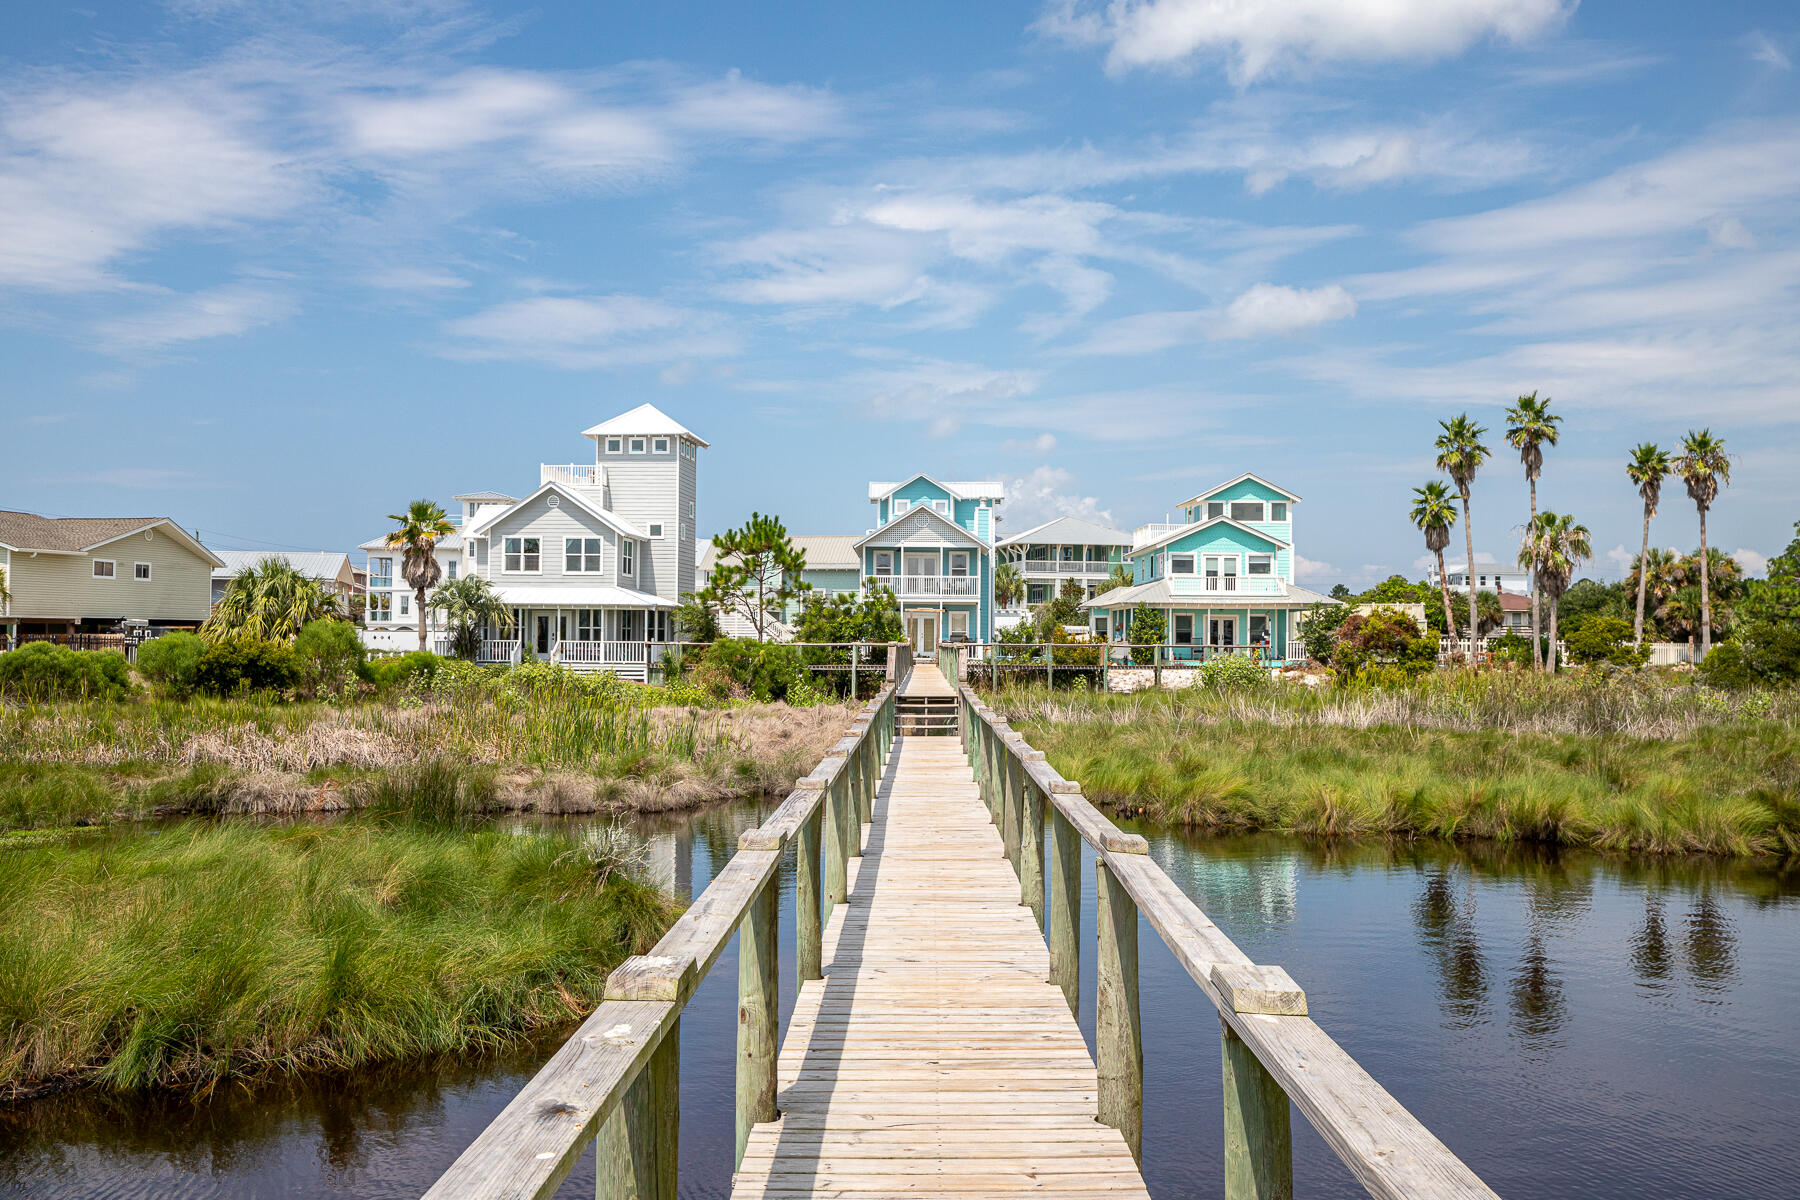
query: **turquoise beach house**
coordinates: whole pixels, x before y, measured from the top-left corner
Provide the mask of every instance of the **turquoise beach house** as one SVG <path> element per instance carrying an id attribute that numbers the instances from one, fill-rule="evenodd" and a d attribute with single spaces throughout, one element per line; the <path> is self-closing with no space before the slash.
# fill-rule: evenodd
<path id="1" fill-rule="evenodd" d="M 918 654 L 932 654 L 942 639 L 991 640 L 993 628 L 993 557 L 996 507 L 1004 500 L 1004 486 L 992 481 L 940 482 L 922 473 L 901 482 L 871 482 L 867 494 L 876 511 L 875 527 L 855 542 L 866 588 L 889 587 L 897 594 L 907 635 Z"/>
<path id="2" fill-rule="evenodd" d="M 1177 661 L 1230 653 L 1253 653 L 1277 661 L 1305 659 L 1296 632 L 1296 617 L 1313 605 L 1333 600 L 1295 584 L 1294 514 L 1301 497 L 1247 472 L 1181 503 L 1182 523 L 1144 526 L 1135 532 L 1127 560 L 1133 573 L 1133 585 L 1098 595 L 1084 607 L 1103 619 L 1113 641 L 1129 641 L 1132 612 L 1142 604 L 1165 614 L 1168 657 Z"/>

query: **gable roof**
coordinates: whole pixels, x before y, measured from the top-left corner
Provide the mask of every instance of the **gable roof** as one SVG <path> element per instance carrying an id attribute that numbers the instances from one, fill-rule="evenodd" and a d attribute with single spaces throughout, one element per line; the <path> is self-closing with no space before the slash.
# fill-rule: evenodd
<path id="1" fill-rule="evenodd" d="M 221 561 L 212 571 L 213 578 L 228 578 L 244 569 L 256 567 L 265 559 L 273 558 L 283 562 L 301 574 L 313 579 L 336 581 L 344 571 L 351 567 L 349 555 L 339 552 L 323 552 L 253 551 L 221 550 L 215 556 Z"/>
<path id="2" fill-rule="evenodd" d="M 1130 535 L 1079 517 L 1063 516 L 1001 540 L 997 545 L 1004 546 L 1029 542 L 1034 543 L 1131 545 Z"/>
<path id="3" fill-rule="evenodd" d="M 943 482 L 921 472 L 898 482 L 885 482 L 871 481 L 869 485 L 869 501 L 877 502 L 910 483 L 923 479 L 957 499 L 972 499 L 987 498 L 999 502 L 1004 500 L 1004 485 L 996 481 L 961 481 Z"/>
<path id="4" fill-rule="evenodd" d="M 576 489 L 552 480 L 544 483 L 529 495 L 484 516 L 465 532 L 470 536 L 478 536 L 506 516 L 519 510 L 547 492 L 554 492 L 565 501 L 573 502 L 576 506 L 628 538 L 647 539 L 650 535 L 620 515 L 591 502 Z"/>
<path id="5" fill-rule="evenodd" d="M 456 495 L 451 498 L 457 501 L 470 502 L 487 502 L 510 503 L 516 501 L 516 497 L 495 491 L 489 490 Z"/>
<path id="6" fill-rule="evenodd" d="M 583 436 L 595 438 L 624 435 L 666 435 L 686 438 L 701 447 L 709 447 L 708 443 L 651 404 L 647 403 L 583 431 Z"/>
<path id="7" fill-rule="evenodd" d="M 1128 550 L 1127 557 L 1133 557 L 1153 551 L 1213 525 L 1226 525 L 1240 530 L 1265 541 L 1278 548 L 1289 548 L 1291 544 L 1274 536 L 1227 517 L 1214 517 L 1179 527 L 1156 540 Z"/>
<path id="8" fill-rule="evenodd" d="M 1251 472 L 1245 472 L 1231 479 L 1180 503 L 1179 507 L 1187 507 L 1200 502 L 1218 493 L 1247 479 L 1252 480 L 1284 496 L 1290 501 L 1298 502 L 1303 498 Z"/>
<path id="9" fill-rule="evenodd" d="M 14 511 L 0 511 L 0 546 L 18 552 L 78 555 L 145 530 L 166 529 L 179 542 L 214 566 L 221 562 L 215 554 L 168 517 L 83 517 L 49 518 L 36 514 Z"/>
<path id="10" fill-rule="evenodd" d="M 1284 582 L 1279 593 L 1238 594 L 1227 600 L 1220 593 L 1176 595 L 1168 579 L 1164 578 L 1141 584 L 1112 589 L 1084 602 L 1081 607 L 1085 609 L 1106 609 L 1127 607 L 1142 603 L 1156 606 L 1186 609 L 1201 609 L 1210 606 L 1222 609 L 1292 609 L 1320 603 L 1341 604 L 1338 600 L 1298 585 Z"/>
<path id="11" fill-rule="evenodd" d="M 891 520 L 884 525 L 855 540 L 852 545 L 858 551 L 883 536 L 898 532 L 898 527 L 909 521 L 921 521 L 936 522 L 957 535 L 959 539 L 975 547 L 985 548 L 986 544 L 969 531 L 930 507 L 914 507 L 902 516 Z"/>

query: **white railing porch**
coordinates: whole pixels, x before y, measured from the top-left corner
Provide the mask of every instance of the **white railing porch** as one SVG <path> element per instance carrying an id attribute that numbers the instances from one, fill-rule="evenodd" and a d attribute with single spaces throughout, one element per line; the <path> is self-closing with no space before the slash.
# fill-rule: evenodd
<path id="1" fill-rule="evenodd" d="M 872 576 L 869 583 L 873 586 L 885 586 L 893 589 L 900 598 L 959 598 L 974 599 L 980 596 L 979 580 L 972 576 L 897 575 L 893 576 Z"/>
<path id="2" fill-rule="evenodd" d="M 596 464 L 540 464 L 540 484 L 554 482 L 566 485 L 589 488 L 603 487 L 605 483 L 604 468 Z"/>
<path id="3" fill-rule="evenodd" d="M 649 662 L 652 643 L 637 641 L 563 641 L 559 644 L 557 661 L 572 664 L 615 665 L 643 665 Z"/>

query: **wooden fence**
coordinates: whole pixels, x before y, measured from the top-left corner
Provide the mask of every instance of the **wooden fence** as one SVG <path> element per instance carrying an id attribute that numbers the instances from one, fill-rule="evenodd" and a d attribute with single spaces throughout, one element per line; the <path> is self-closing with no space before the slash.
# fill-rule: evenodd
<path id="1" fill-rule="evenodd" d="M 1021 898 L 1047 930 L 1051 977 L 1076 1010 L 1081 949 L 1080 842 L 1090 845 L 1097 861 L 1097 1048 L 1099 1120 L 1120 1130 L 1141 1158 L 1144 1059 L 1138 1010 L 1138 919 L 1142 913 L 1218 1013 L 1221 1022 L 1226 1200 L 1261 1200 L 1292 1197 L 1291 1100 L 1372 1196 L 1402 1200 L 1493 1197 L 1495 1193 L 1311 1020 L 1303 990 L 1278 966 L 1256 964 L 1223 934 L 1149 856 L 1145 838 L 1123 832 L 1081 795 L 1079 783 L 1065 779 L 966 686 L 959 688 L 962 737 L 968 757 L 1021 883 Z"/>
<path id="2" fill-rule="evenodd" d="M 760 827 L 740 835 L 737 852 L 649 954 L 628 959 L 608 977 L 603 1002 L 427 1192 L 427 1200 L 520 1200 L 551 1197 L 591 1141 L 596 1146 L 599 1195 L 675 1200 L 677 1179 L 679 1026 L 683 1008 L 734 935 L 739 938 L 739 1011 L 736 1092 L 736 1148 L 740 1161 L 752 1126 L 776 1118 L 778 864 L 788 844 L 796 846 L 795 956 L 799 981 L 822 978 L 824 924 L 847 895 L 848 862 L 859 850 L 861 824 L 869 822 L 886 755 L 895 735 L 895 687 L 890 684 L 861 709 L 850 730 Z"/>
<path id="3" fill-rule="evenodd" d="M 1102 691 L 1111 686 L 1113 672 L 1148 670 L 1159 687 L 1166 675 L 1179 678 L 1213 660 L 1228 657 L 1246 658 L 1271 668 L 1307 660 L 1303 645 L 1295 640 L 1284 648 L 1265 646 L 1191 646 L 1159 645 L 1137 646 L 1119 642 L 1031 643 L 969 642 L 939 644 L 938 663 L 948 681 L 988 684 L 1042 678 L 1050 686 L 1080 678 Z"/>

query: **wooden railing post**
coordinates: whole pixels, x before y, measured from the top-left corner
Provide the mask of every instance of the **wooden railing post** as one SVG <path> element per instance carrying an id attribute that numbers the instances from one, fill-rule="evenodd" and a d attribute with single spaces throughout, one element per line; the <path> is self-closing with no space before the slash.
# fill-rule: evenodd
<path id="1" fill-rule="evenodd" d="M 778 891 L 775 871 L 770 870 L 739 924 L 739 988 L 736 1089 L 736 1140 L 734 1166 L 741 1165 L 752 1129 L 756 1124 L 776 1120 L 776 1064 L 779 1042 L 778 1019 Z"/>
<path id="2" fill-rule="evenodd" d="M 842 776 L 841 771 L 825 788 L 821 804 L 823 815 L 822 839 L 824 844 L 824 893 L 823 922 L 828 925 L 834 907 L 844 902 L 847 891 L 847 873 L 848 843 L 843 833 L 841 786 Z"/>
<path id="3" fill-rule="evenodd" d="M 824 821 L 823 803 L 799 826 L 796 853 L 796 964 L 798 984 L 822 978 L 822 918 L 820 902 L 821 866 L 821 832 Z"/>
<path id="4" fill-rule="evenodd" d="M 1007 729 L 996 730 L 997 780 L 998 785 L 999 821 L 1004 855 L 1017 876 L 1019 872 L 1020 828 L 1017 799 L 1021 784 L 1021 773 L 1013 755 L 1014 735 Z"/>
<path id="5" fill-rule="evenodd" d="M 1044 872 L 1044 832 L 1043 825 L 1045 797 L 1031 777 L 1028 769 L 1021 769 L 1021 839 L 1020 876 L 1022 902 L 1031 909 L 1040 930 L 1045 928 Z M 1021 767 L 1030 762 L 1045 759 L 1041 751 L 1027 749 L 1021 739 L 1020 752 Z"/>
<path id="6" fill-rule="evenodd" d="M 1293 1200 L 1290 1102 L 1283 1089 L 1255 1055 L 1222 1018 L 1222 1070 L 1224 1094 L 1224 1200 Z"/>
<path id="7" fill-rule="evenodd" d="M 1138 986 L 1137 905 L 1103 860 L 1097 862 L 1097 925 L 1098 929 L 1097 998 L 1098 1120 L 1121 1131 L 1135 1159 L 1141 1162 L 1143 1083 L 1143 1067 Z"/>
<path id="8" fill-rule="evenodd" d="M 1079 1015 L 1079 967 L 1081 938 L 1080 867 L 1081 852 L 1079 835 L 1063 813 L 1052 804 L 1050 816 L 1050 880 L 1048 917 L 1050 940 L 1050 982 L 1061 988 L 1072 1014 Z"/>
<path id="9" fill-rule="evenodd" d="M 680 1018 L 673 1022 L 596 1137 L 596 1200 L 676 1200 L 679 1129 L 679 1052 Z"/>

